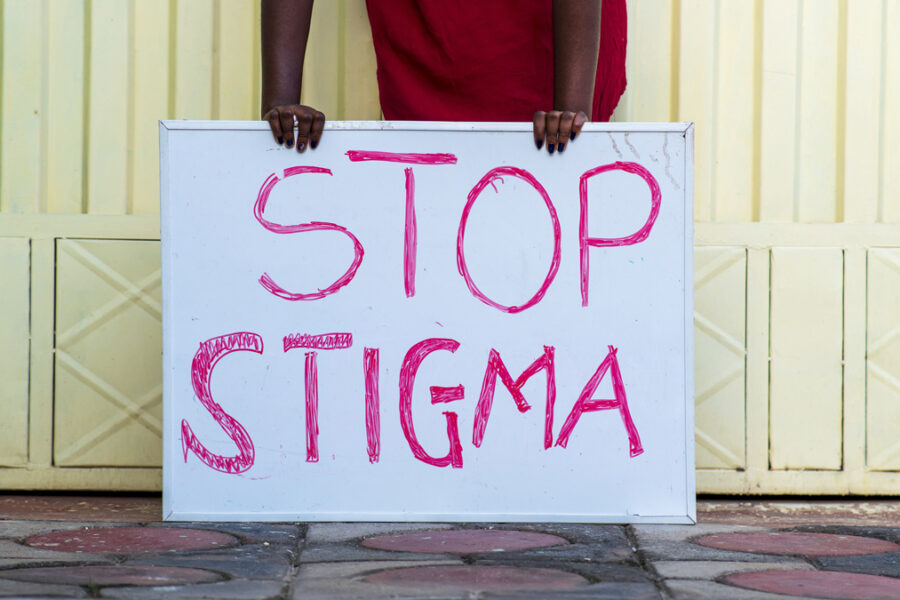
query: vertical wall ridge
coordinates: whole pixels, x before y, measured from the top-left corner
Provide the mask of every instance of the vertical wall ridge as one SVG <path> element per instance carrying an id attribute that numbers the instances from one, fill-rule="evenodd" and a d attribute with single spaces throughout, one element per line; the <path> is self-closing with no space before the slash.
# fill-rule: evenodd
<path id="1" fill-rule="evenodd" d="M 712 83 L 711 87 L 712 93 L 712 110 L 709 120 L 712 133 L 710 137 L 710 157 L 715 162 L 718 152 L 718 147 L 716 131 L 719 125 L 719 98 L 720 62 L 719 51 L 714 51 L 712 57 Z M 710 173 L 710 199 L 710 217 L 712 221 L 716 221 L 719 213 L 719 198 L 715 197 L 718 182 L 717 171 L 711 164 Z M 720 1 L 716 0 L 713 4 L 712 47 L 717 50 L 719 46 L 721 21 Z"/>
<path id="2" fill-rule="evenodd" d="M 135 158 L 136 98 L 136 42 L 135 35 L 136 21 L 135 0 L 128 0 L 128 15 L 127 19 L 128 33 L 127 90 L 128 98 L 126 106 L 127 121 L 126 140 L 127 153 L 126 168 L 126 185 L 125 189 L 126 197 L 125 210 L 126 214 L 133 214 L 135 205 Z"/>
<path id="3" fill-rule="evenodd" d="M 219 98 L 220 98 L 222 60 L 221 42 L 222 12 L 221 0 L 213 0 L 212 9 L 212 62 L 211 83 L 210 118 L 216 120 L 222 118 Z"/>
<path id="4" fill-rule="evenodd" d="M 50 35 L 49 28 L 49 0 L 42 0 L 41 7 L 41 59 L 42 71 L 41 75 L 40 110 L 41 118 L 39 155 L 40 159 L 39 174 L 39 196 L 37 200 L 37 211 L 43 213 L 48 211 L 48 182 L 49 176 L 47 162 L 48 139 L 49 135 L 47 117 L 49 113 L 49 89 L 48 82 L 50 53 L 49 52 Z"/>
<path id="5" fill-rule="evenodd" d="M 168 71 L 168 110 L 167 119 L 176 119 L 176 95 L 177 71 L 178 67 L 177 60 L 177 35 L 178 31 L 177 18 L 178 0 L 168 0 L 169 4 L 169 11 L 168 15 L 169 19 L 168 27 L 169 31 L 168 46 L 168 62 L 169 66 Z"/>
<path id="6" fill-rule="evenodd" d="M 834 222 L 845 222 L 845 215 L 846 141 L 847 115 L 847 45 L 848 11 L 847 0 L 838 0 L 837 63 L 837 83 L 835 92 L 837 99 L 835 126 L 835 159 L 836 164 L 835 175 L 835 211 Z"/>
<path id="7" fill-rule="evenodd" d="M 249 26 L 253 28 L 251 38 L 253 41 L 253 47 L 252 84 L 255 96 L 253 115 L 249 118 L 256 119 L 261 118 L 261 37 L 261 10 L 259 1 L 253 4 L 253 18 Z"/>
<path id="8" fill-rule="evenodd" d="M 885 222 L 885 154 L 886 150 L 885 143 L 884 122 L 886 97 L 887 57 L 887 0 L 881 0 L 881 9 L 880 50 L 881 60 L 879 76 L 878 119 L 878 137 L 877 141 L 879 150 L 878 155 L 877 178 L 876 222 Z"/>
<path id="9" fill-rule="evenodd" d="M 346 47 L 347 39 L 346 35 L 347 13 L 347 0 L 335 0 L 338 2 L 337 33 L 337 113 L 336 117 L 339 119 L 347 119 L 346 110 L 347 103 L 346 98 L 348 92 L 347 87 L 347 70 L 346 66 L 347 54 Z"/>
<path id="10" fill-rule="evenodd" d="M 89 168 L 90 134 L 90 105 L 92 94 L 91 86 L 92 36 L 92 30 L 93 0 L 85 0 L 84 8 L 83 63 L 83 95 L 82 116 L 83 126 L 82 149 L 82 180 L 81 213 L 85 214 L 89 212 L 90 198 L 90 182 L 91 174 Z"/>
<path id="11" fill-rule="evenodd" d="M 793 166 L 792 221 L 796 222 L 800 221 L 800 203 L 801 183 L 799 178 L 802 135 L 801 119 L 802 109 L 802 93 L 803 71 L 802 53 L 803 41 L 804 0 L 796 0 L 798 7 L 797 27 L 796 34 L 795 95 L 794 118 L 794 147 Z"/>
<path id="12" fill-rule="evenodd" d="M 670 87 L 669 96 L 670 100 L 669 119 L 673 121 L 681 121 L 679 100 L 680 88 L 681 35 L 681 22 L 682 0 L 672 0 L 670 59 Z"/>
<path id="13" fill-rule="evenodd" d="M 763 15 L 763 0 L 754 0 L 753 41 L 754 39 L 753 60 L 753 102 L 752 109 L 753 129 L 752 148 L 753 146 L 752 161 L 751 188 L 750 196 L 752 204 L 752 221 L 757 222 L 761 220 L 761 177 L 762 143 L 762 95 Z"/>
<path id="14" fill-rule="evenodd" d="M 5 70 L 5 46 L 0 39 L 0 179 L 3 179 L 4 149 L 4 144 L 2 143 L 4 132 L 5 119 L 3 117 L 5 114 L 4 98 L 5 94 L 4 86 L 6 81 L 1 77 Z M 5 0 L 0 0 L 0 32 L 5 32 L 5 18 L 6 4 Z M 6 200 L 0 192 L 0 213 L 6 212 Z"/>

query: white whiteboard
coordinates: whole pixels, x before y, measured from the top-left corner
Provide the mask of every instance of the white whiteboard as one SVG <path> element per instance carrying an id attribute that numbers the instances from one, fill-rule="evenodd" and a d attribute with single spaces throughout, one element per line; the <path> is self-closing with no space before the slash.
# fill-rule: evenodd
<path id="1" fill-rule="evenodd" d="M 171 520 L 694 522 L 692 286 L 692 126 L 688 124 L 589 124 L 561 156 L 534 149 L 530 124 L 331 122 L 318 149 L 301 154 L 275 145 L 265 123 L 168 121 L 160 123 L 164 364 L 164 517 Z"/>

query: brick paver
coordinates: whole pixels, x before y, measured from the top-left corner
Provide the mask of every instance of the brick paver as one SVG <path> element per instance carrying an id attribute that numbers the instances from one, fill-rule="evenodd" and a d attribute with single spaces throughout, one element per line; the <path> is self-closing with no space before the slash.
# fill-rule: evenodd
<path id="1" fill-rule="evenodd" d="M 714 581 L 702 580 L 668 579 L 664 583 L 668 592 L 667 600 L 798 600 L 808 600 L 800 596 L 776 594 L 732 586 Z"/>
<path id="2" fill-rule="evenodd" d="M 453 527 L 449 524 L 427 523 L 313 523 L 308 526 L 306 534 L 307 541 L 311 543 L 327 543 L 348 542 L 367 537 L 405 532 L 439 529 L 449 529 Z"/>
<path id="3" fill-rule="evenodd" d="M 170 552 L 158 554 L 137 554 L 127 558 L 126 565 L 181 566 L 210 570 L 222 573 L 237 579 L 260 580 L 279 580 L 289 576 L 297 557 L 296 545 L 267 544 L 263 543 L 224 549 L 183 552 Z"/>
<path id="4" fill-rule="evenodd" d="M 820 557 L 817 561 L 818 565 L 824 570 L 852 572 L 883 575 L 892 577 L 900 578 L 900 552 L 890 554 L 884 554 L 843 557 Z"/>
<path id="5" fill-rule="evenodd" d="M 225 533 L 238 538 L 245 544 L 260 544 L 264 543 L 275 544 L 288 544 L 295 545 L 302 536 L 303 527 L 297 524 L 271 523 L 258 523 L 254 522 L 242 523 L 226 522 L 222 523 L 208 522 L 196 522 L 190 524 L 190 528 L 196 530 L 200 529 Z M 184 528 L 186 524 L 175 522 L 158 522 L 156 523 L 148 523 L 146 527 L 155 528 L 159 527 L 166 528 Z"/>
<path id="6" fill-rule="evenodd" d="M 425 585 L 440 590 L 454 590 L 474 592 L 483 591 L 518 591 L 522 590 L 541 591 L 572 589 L 589 583 L 582 577 L 565 571 L 542 568 L 527 568 L 508 566 L 449 565 L 445 566 L 425 566 L 391 569 L 372 574 L 364 578 L 365 582 L 398 586 L 409 586 L 421 587 Z"/>
<path id="7" fill-rule="evenodd" d="M 78 563 L 89 560 L 93 563 L 104 562 L 113 562 L 116 557 L 105 555 L 93 555 L 88 559 L 84 553 L 62 552 L 29 547 L 12 540 L 0 540 L 0 566 L 15 566 L 19 564 Z M 0 531 L 3 527 L 3 522 L 0 520 Z"/>
<path id="8" fill-rule="evenodd" d="M 40 598 L 53 598 L 57 600 L 60 598 L 77 598 L 88 597 L 89 593 L 86 589 L 78 586 L 68 585 L 24 582 L 0 579 L 0 596 L 5 599 L 16 598 L 26 598 L 33 600 Z"/>
<path id="9" fill-rule="evenodd" d="M 35 535 L 28 538 L 26 544 L 34 548 L 70 552 L 118 554 L 220 548 L 236 545 L 239 541 L 234 536 L 223 533 L 198 529 L 176 528 L 106 527 L 104 528 L 91 528 L 77 531 L 67 530 Z"/>
<path id="10" fill-rule="evenodd" d="M 891 542 L 874 538 L 858 536 L 803 532 L 767 532 L 730 533 L 705 536 L 694 540 L 694 544 L 726 550 L 782 555 L 798 555 L 822 557 L 829 556 L 850 556 L 899 552 L 900 546 Z"/>
<path id="11" fill-rule="evenodd" d="M 726 583 L 750 589 L 774 593 L 795 595 L 803 597 L 845 600 L 887 600 L 900 598 L 900 579 L 873 575 L 820 571 L 782 571 L 768 570 L 764 571 L 734 574 L 724 579 Z"/>
<path id="12" fill-rule="evenodd" d="M 465 529 L 463 530 L 437 530 L 371 537 L 361 542 L 364 547 L 382 550 L 437 554 L 444 553 L 463 554 L 512 551 L 563 545 L 569 543 L 566 539 L 550 534 L 513 530 Z"/>
<path id="13" fill-rule="evenodd" d="M 197 569 L 177 567 L 127 566 L 117 565 L 90 565 L 84 566 L 36 567 L 0 571 L 0 578 L 28 582 L 96 586 L 127 585 L 148 586 L 206 583 L 222 580 L 221 576 L 213 572 Z"/>
<path id="14" fill-rule="evenodd" d="M 655 561 L 653 566 L 659 575 L 666 578 L 689 579 L 700 579 L 713 580 L 733 573 L 750 571 L 771 570 L 809 570 L 814 568 L 811 564 L 796 560 L 791 560 L 781 563 L 768 562 L 764 563 L 723 561 Z"/>
<path id="15" fill-rule="evenodd" d="M 233 580 L 214 583 L 178 586 L 140 587 L 108 587 L 100 590 L 100 597 L 121 600 L 279 600 L 284 597 L 285 583 L 280 581 L 258 581 Z"/>

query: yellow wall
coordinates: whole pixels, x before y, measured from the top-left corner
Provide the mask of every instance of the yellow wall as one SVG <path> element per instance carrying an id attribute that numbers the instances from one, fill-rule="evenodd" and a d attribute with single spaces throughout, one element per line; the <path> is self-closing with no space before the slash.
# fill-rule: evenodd
<path id="1" fill-rule="evenodd" d="M 700 491 L 775 493 L 900 493 L 900 316 L 900 25 L 900 0 L 630 0 L 629 9 L 628 91 L 616 112 L 615 120 L 696 122 L 696 323 L 698 482 Z M 6 349 L 0 373 L 0 473 L 0 487 L 158 489 L 160 416 L 157 119 L 256 119 L 259 111 L 259 6 L 252 0 L 0 0 L 0 279 L 4 310 L 0 316 L 0 343 Z M 302 99 L 334 119 L 379 119 L 374 60 L 363 0 L 321 0 L 316 4 Z"/>
<path id="2" fill-rule="evenodd" d="M 2 0 L 2 153 L 0 157 L 0 211 L 15 213 L 158 214 L 158 119 L 259 119 L 259 2 L 245 0 Z M 303 99 L 320 107 L 331 118 L 377 119 L 380 115 L 371 44 L 363 1 L 330 0 L 317 3 L 306 78 L 310 91 Z"/>
<path id="3" fill-rule="evenodd" d="M 698 221 L 835 223 L 839 222 L 900 223 L 900 156 L 900 2 L 893 0 L 635 0 L 629 2 L 628 92 L 615 117 L 621 120 L 687 120 L 696 122 L 696 162 L 695 215 Z"/>
<path id="4" fill-rule="evenodd" d="M 900 223 L 900 173 L 890 166 L 900 164 L 900 111 L 900 62 L 900 3 L 893 0 L 643 0 L 629 3 L 628 90 L 615 115 L 616 120 L 657 121 L 686 120 L 697 122 L 696 218 L 700 221 L 832 222 Z M 157 208 L 157 119 L 258 119 L 259 58 L 258 3 L 250 0 L 2 0 L 2 160 L 0 164 L 0 212 L 156 214 Z M 306 69 L 304 101 L 321 108 L 330 119 L 376 119 L 379 115 L 371 40 L 362 0 L 318 1 Z"/>

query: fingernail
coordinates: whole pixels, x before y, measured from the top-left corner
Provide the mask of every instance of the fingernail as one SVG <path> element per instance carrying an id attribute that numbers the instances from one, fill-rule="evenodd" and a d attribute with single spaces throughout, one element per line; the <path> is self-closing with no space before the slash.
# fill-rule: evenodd
<path id="1" fill-rule="evenodd" d="M 573 130 L 570 135 L 570 140 L 574 141 L 576 134 Z"/>
<path id="2" fill-rule="evenodd" d="M 539 139 L 535 141 L 536 147 L 539 151 L 542 148 L 543 144 L 543 139 Z"/>
<path id="3" fill-rule="evenodd" d="M 318 141 L 317 140 L 313 140 L 310 142 L 310 146 L 312 149 L 316 149 L 318 145 Z"/>
<path id="4" fill-rule="evenodd" d="M 564 151 L 565 147 L 565 143 L 560 143 L 558 147 L 558 152 L 561 153 Z"/>
<path id="5" fill-rule="evenodd" d="M 305 143 L 303 142 L 298 142 L 297 146 L 297 150 L 299 151 L 303 151 L 305 148 Z"/>
<path id="6" fill-rule="evenodd" d="M 553 154 L 555 149 L 555 144 L 549 143 L 548 146 L 548 152 L 551 154 Z"/>
<path id="7" fill-rule="evenodd" d="M 285 146 L 289 148 L 293 146 L 293 141 L 292 139 L 288 139 L 286 142 Z"/>
<path id="8" fill-rule="evenodd" d="M 279 145 L 283 145 L 284 141 L 282 136 L 279 136 L 277 139 Z"/>

